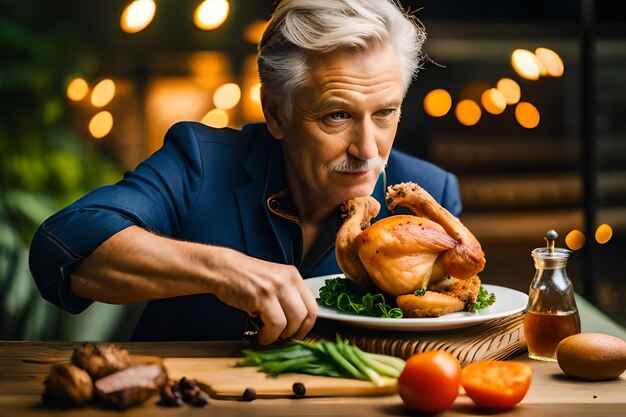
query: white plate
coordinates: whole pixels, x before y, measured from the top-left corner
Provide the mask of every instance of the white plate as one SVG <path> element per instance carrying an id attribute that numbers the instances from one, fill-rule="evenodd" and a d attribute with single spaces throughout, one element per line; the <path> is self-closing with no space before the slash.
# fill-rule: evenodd
<path id="1" fill-rule="evenodd" d="M 484 288 L 491 293 L 495 293 L 496 301 L 493 305 L 477 313 L 465 312 L 452 313 L 434 318 L 405 318 L 395 319 L 370 317 L 341 312 L 330 308 L 319 302 L 318 317 L 337 321 L 358 327 L 381 330 L 398 331 L 425 331 L 454 329 L 474 326 L 493 319 L 509 316 L 522 311 L 527 307 L 528 296 L 520 291 L 500 286 L 484 284 Z M 319 289 L 325 284 L 325 280 L 344 276 L 340 274 L 331 275 L 304 279 L 307 285 L 316 298 L 319 298 Z"/>

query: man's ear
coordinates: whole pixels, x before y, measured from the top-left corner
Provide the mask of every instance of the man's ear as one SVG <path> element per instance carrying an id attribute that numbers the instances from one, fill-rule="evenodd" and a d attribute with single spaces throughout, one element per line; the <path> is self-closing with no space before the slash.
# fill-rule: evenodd
<path id="1" fill-rule="evenodd" d="M 282 140 L 284 137 L 284 123 L 280 114 L 276 101 L 267 98 L 264 88 L 262 86 L 261 91 L 261 100 L 263 113 L 265 118 L 268 129 L 272 136 L 277 139 Z"/>

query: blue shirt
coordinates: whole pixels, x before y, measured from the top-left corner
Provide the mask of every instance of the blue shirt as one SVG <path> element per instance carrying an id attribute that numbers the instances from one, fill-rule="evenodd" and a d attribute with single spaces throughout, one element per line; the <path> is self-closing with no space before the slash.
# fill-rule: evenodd
<path id="1" fill-rule="evenodd" d="M 273 262 L 296 265 L 304 278 L 340 273 L 335 259 L 334 240 L 337 227 L 338 211 L 330 217 L 326 227 L 304 258 L 302 254 L 302 238 L 296 210 L 290 198 L 284 168 L 281 142 L 271 137 L 264 123 L 247 125 L 242 130 L 214 129 L 195 122 L 182 122 L 173 126 L 167 133 L 162 147 L 116 184 L 99 188 L 47 219 L 36 232 L 30 248 L 30 268 L 42 297 L 72 313 L 79 313 L 90 305 L 91 301 L 73 295 L 70 290 L 71 273 L 78 263 L 114 234 L 134 224 L 158 234 L 184 240 L 229 247 L 257 258 Z M 132 340 L 210 340 L 241 339 L 248 318 L 244 312 L 224 304 L 211 294 L 202 294 L 152 301 L 147 304 L 136 327 Z M 418 183 L 453 214 L 458 216 L 461 207 L 458 184 L 455 176 L 425 161 L 394 150 L 390 155 L 385 173 L 381 175 L 372 195 L 380 202 L 382 207 L 377 219 L 391 215 L 386 208 L 384 195 L 387 184 L 411 181 Z"/>

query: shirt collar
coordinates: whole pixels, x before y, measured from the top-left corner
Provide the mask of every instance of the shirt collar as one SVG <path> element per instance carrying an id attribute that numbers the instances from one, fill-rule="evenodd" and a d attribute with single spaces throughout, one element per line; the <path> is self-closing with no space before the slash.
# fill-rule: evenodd
<path id="1" fill-rule="evenodd" d="M 334 250 L 335 237 L 339 220 L 339 207 L 330 215 L 326 225 L 305 257 L 301 259 L 302 247 L 300 224 L 300 220 L 297 209 L 291 197 L 286 176 L 282 144 L 279 140 L 273 140 L 266 180 L 264 195 L 266 210 L 272 223 L 279 219 L 289 223 L 291 227 L 274 225 L 284 231 L 290 231 L 291 262 L 298 267 L 304 277 L 309 271 L 331 251 Z M 381 210 L 376 219 L 389 216 L 385 203 L 386 179 L 384 171 L 379 177 L 372 196 L 381 203 Z M 283 242 L 285 252 L 290 252 L 286 250 L 287 242 Z M 281 240 L 288 237 L 283 235 Z M 294 228 L 293 224 L 299 226 Z"/>
<path id="2" fill-rule="evenodd" d="M 300 224 L 300 221 L 296 206 L 291 198 L 287 180 L 281 141 L 275 140 L 273 144 L 272 149 L 269 166 L 267 173 L 266 182 L 264 193 L 264 198 L 267 211 L 272 215 L 295 224 Z"/>

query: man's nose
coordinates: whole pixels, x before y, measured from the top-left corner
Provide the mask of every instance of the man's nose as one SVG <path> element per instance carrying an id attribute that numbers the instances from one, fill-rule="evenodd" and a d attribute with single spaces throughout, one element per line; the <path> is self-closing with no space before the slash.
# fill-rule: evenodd
<path id="1" fill-rule="evenodd" d="M 353 133 L 352 141 L 348 149 L 349 154 L 361 160 L 368 160 L 377 156 L 378 156 L 379 152 L 376 140 L 376 129 L 372 121 L 364 120 L 358 123 Z"/>

